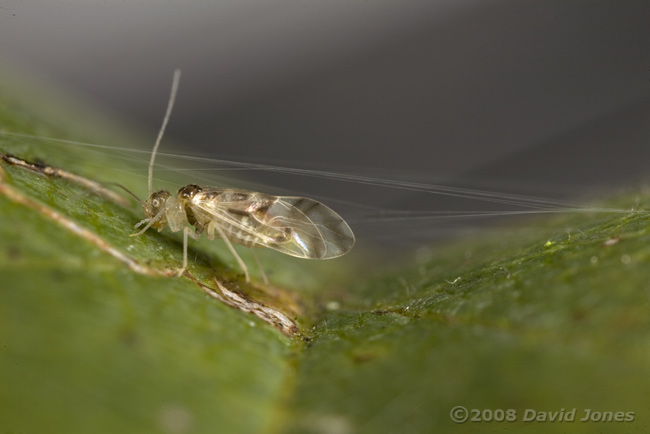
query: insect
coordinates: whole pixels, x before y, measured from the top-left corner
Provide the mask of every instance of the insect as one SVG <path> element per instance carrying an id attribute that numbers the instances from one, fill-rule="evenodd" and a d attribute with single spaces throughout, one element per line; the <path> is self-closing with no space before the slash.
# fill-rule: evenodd
<path id="1" fill-rule="evenodd" d="M 187 254 L 188 236 L 197 239 L 204 233 L 210 240 L 222 238 L 245 274 L 246 281 L 250 283 L 250 276 L 246 265 L 233 247 L 233 243 L 253 248 L 266 247 L 288 255 L 306 259 L 331 259 L 341 256 L 350 251 L 355 242 L 354 234 L 346 222 L 337 213 L 318 201 L 302 197 L 276 196 L 246 190 L 200 186 L 191 184 L 180 188 L 175 196 L 166 190 L 153 191 L 153 167 L 157 151 L 174 103 L 180 77 L 180 70 L 175 70 L 171 94 L 165 117 L 152 152 L 148 176 L 149 198 L 142 204 L 146 218 L 137 224 L 136 229 L 144 224 L 143 229 L 131 236 L 139 236 L 151 227 L 161 230 L 168 226 L 173 233 L 183 229 L 183 264 L 179 276 L 187 269 Z M 266 284 L 268 280 L 253 249 L 252 251 Z"/>

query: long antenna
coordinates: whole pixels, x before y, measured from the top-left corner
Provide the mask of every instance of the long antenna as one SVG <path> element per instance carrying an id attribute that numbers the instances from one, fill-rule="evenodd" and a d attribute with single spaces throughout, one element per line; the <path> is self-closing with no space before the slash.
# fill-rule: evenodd
<path id="1" fill-rule="evenodd" d="M 153 193 L 153 183 L 152 179 L 153 175 L 153 168 L 156 154 L 169 119 L 175 101 L 181 74 L 180 68 L 174 71 L 173 81 L 169 100 L 165 116 L 163 122 L 153 149 L 149 166 L 148 177 L 149 196 Z"/>

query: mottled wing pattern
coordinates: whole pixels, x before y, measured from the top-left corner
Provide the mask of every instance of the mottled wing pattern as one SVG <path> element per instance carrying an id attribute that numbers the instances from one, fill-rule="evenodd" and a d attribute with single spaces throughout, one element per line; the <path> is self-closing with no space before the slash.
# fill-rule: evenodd
<path id="1" fill-rule="evenodd" d="M 213 222 L 221 227 L 231 242 L 249 246 L 267 247 L 292 256 L 309 259 L 331 259 L 345 254 L 353 247 L 355 240 L 353 233 L 345 221 L 331 209 L 315 200 L 299 197 L 279 197 L 241 190 L 216 189 L 203 191 L 194 197 L 191 206 L 198 208 L 194 211 L 210 215 Z"/>

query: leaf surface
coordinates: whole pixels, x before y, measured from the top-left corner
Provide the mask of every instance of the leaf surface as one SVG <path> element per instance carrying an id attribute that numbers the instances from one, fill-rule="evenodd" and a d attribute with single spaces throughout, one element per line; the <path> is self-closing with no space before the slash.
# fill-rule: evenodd
<path id="1" fill-rule="evenodd" d="M 234 261 L 219 242 L 191 243 L 192 273 L 206 285 L 217 275 L 243 294 L 285 312 L 300 327 L 299 336 L 288 337 L 260 319 L 210 298 L 192 279 L 141 274 L 49 216 L 5 194 L 0 196 L 0 424 L 6 432 L 68 433 L 72 432 L 115 433 L 410 433 L 494 431 L 505 432 L 643 432 L 648 427 L 650 335 L 648 217 L 644 212 L 585 214 L 535 219 L 536 232 L 518 232 L 516 224 L 497 236 L 480 236 L 423 249 L 418 255 L 396 259 L 393 270 L 353 256 L 324 264 L 306 263 L 271 252 L 261 256 L 277 289 L 244 286 Z M 27 200 L 47 207 L 150 270 L 177 268 L 182 260 L 182 242 L 178 235 L 151 231 L 140 237 L 129 237 L 142 215 L 137 205 L 118 205 L 75 183 L 1 163 L 2 183 Z M 0 150 L 30 161 L 39 160 L 98 181 L 118 181 L 142 196 L 147 179 L 129 166 L 134 161 L 86 147 L 0 134 Z M 0 120 L 5 131 L 80 141 L 95 141 L 87 124 L 79 134 L 73 120 L 68 125 L 18 103 L 4 92 L 0 98 Z M 514 410 L 517 421 L 453 423 L 449 412 L 457 405 L 482 411 L 481 418 L 500 418 L 498 410 Z M 575 422 L 523 422 L 527 410 L 567 413 L 576 408 Z M 633 422 L 579 422 L 588 408 L 595 412 L 633 412 Z M 647 192 L 639 191 L 613 199 L 606 206 L 631 208 L 648 202 Z M 103 143 L 121 143 L 128 134 L 116 134 L 113 140 L 102 130 Z M 140 147 L 144 162 L 149 144 L 135 140 L 128 145 Z"/>

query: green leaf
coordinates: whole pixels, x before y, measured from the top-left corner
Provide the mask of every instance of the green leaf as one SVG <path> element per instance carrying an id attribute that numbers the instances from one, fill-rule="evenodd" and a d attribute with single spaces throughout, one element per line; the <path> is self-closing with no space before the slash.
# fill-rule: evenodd
<path id="1" fill-rule="evenodd" d="M 335 261 L 307 262 L 269 252 L 260 252 L 274 286 L 245 285 L 234 261 L 220 242 L 191 242 L 191 271 L 196 280 L 156 273 L 177 268 L 182 260 L 182 240 L 174 233 L 149 231 L 141 237 L 129 237 L 142 214 L 137 204 L 119 205 L 70 180 L 46 176 L 0 161 L 0 427 L 6 432 L 91 433 L 407 433 L 496 431 L 501 432 L 643 432 L 649 424 L 650 294 L 648 215 L 644 212 L 579 214 L 533 220 L 537 231 L 518 230 L 517 221 L 499 235 L 483 235 L 427 248 L 399 260 L 407 264 L 394 272 L 365 258 L 363 250 Z M 0 133 L 0 151 L 30 161 L 39 160 L 96 181 L 118 181 L 141 196 L 147 190 L 143 164 L 94 148 Z M 151 144 L 125 132 L 108 133 L 102 122 L 89 125 L 87 113 L 64 120 L 17 101 L 5 88 L 0 94 L 0 121 L 5 132 L 110 144 L 121 143 L 147 152 Z M 299 328 L 295 334 L 207 296 L 206 286 L 218 290 L 215 276 L 247 300 L 286 314 Z M 479 410 L 484 419 L 515 416 L 516 420 L 454 423 L 449 414 L 456 405 Z M 648 201 L 647 191 L 637 191 L 612 200 L 602 206 L 630 208 Z M 575 408 L 575 421 L 523 422 L 530 411 L 569 414 Z M 588 408 L 603 418 L 632 415 L 633 422 L 580 421 Z M 98 243 L 98 239 L 151 273 L 142 273 Z M 79 231 L 64 226 L 71 221 Z"/>

